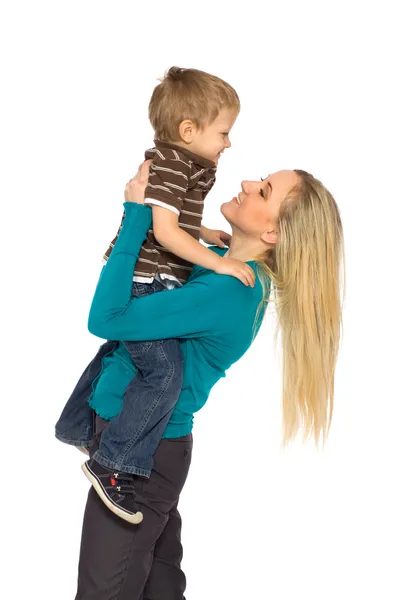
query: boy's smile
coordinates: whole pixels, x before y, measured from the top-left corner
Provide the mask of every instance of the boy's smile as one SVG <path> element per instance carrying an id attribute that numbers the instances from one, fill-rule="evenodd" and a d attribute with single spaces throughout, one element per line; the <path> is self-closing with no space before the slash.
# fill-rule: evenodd
<path id="1" fill-rule="evenodd" d="M 231 143 L 229 138 L 229 134 L 237 118 L 237 112 L 231 109 L 223 108 L 213 122 L 202 129 L 195 126 L 193 122 L 189 120 L 182 122 L 180 126 L 181 141 L 175 143 L 206 159 L 217 164 L 220 157 L 226 148 L 231 147 Z"/>

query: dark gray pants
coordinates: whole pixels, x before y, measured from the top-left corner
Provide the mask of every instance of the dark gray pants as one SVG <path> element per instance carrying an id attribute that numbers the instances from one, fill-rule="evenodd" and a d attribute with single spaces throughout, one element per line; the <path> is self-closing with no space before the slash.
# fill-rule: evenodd
<path id="1" fill-rule="evenodd" d="M 181 535 L 181 520 L 177 507 L 180 493 L 186 480 L 191 460 L 192 435 L 182 438 L 161 440 L 154 457 L 154 464 L 150 479 L 137 477 L 137 503 L 144 516 L 143 522 L 136 526 L 126 522 L 108 510 L 92 487 L 89 493 L 84 517 L 79 566 L 77 600 L 185 600 L 184 594 L 186 579 L 180 565 L 182 557 Z M 96 435 L 91 450 L 93 454 L 98 445 L 99 437 L 107 422 L 97 418 Z"/>

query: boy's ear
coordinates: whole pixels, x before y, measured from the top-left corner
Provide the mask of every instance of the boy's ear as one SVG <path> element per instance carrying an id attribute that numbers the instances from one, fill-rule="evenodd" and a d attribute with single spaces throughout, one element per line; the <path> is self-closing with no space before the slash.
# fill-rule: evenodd
<path id="1" fill-rule="evenodd" d="M 182 121 L 179 126 L 179 134 L 181 138 L 185 143 L 190 144 L 193 140 L 196 132 L 196 128 L 194 124 L 191 120 L 187 119 L 187 120 Z"/>

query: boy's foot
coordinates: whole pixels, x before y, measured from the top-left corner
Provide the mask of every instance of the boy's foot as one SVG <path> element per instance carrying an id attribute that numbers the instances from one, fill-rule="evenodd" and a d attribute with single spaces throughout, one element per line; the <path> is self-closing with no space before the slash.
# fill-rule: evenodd
<path id="1" fill-rule="evenodd" d="M 115 515 L 133 524 L 139 524 L 143 519 L 143 514 L 136 511 L 136 506 L 134 500 L 135 496 L 134 479 L 134 475 L 127 473 L 110 469 L 102 465 L 93 459 L 91 459 L 82 464 L 82 469 L 85 474 L 104 503 Z"/>

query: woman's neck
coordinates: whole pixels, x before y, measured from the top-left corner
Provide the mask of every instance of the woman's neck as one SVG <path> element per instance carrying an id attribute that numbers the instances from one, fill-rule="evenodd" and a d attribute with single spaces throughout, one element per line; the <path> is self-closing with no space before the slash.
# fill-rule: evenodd
<path id="1" fill-rule="evenodd" d="M 237 259 L 246 262 L 254 260 L 265 252 L 268 246 L 260 239 L 252 239 L 247 236 L 241 236 L 238 234 L 233 233 L 229 249 L 225 254 L 224 257 Z"/>

